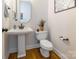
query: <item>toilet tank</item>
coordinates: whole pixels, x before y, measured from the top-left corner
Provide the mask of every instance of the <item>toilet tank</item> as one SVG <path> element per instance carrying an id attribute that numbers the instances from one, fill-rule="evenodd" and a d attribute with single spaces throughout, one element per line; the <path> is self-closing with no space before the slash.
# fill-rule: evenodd
<path id="1" fill-rule="evenodd" d="M 36 32 L 36 36 L 37 40 L 40 40 L 47 39 L 47 35 L 48 35 L 47 31 L 38 31 L 40 32 Z"/>

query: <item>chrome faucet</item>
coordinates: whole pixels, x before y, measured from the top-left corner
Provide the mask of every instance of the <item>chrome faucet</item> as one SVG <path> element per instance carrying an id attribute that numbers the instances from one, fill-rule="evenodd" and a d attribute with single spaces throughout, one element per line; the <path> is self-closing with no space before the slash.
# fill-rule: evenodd
<path id="1" fill-rule="evenodd" d="M 21 23 L 21 26 L 20 24 L 19 29 L 24 29 L 23 23 Z"/>

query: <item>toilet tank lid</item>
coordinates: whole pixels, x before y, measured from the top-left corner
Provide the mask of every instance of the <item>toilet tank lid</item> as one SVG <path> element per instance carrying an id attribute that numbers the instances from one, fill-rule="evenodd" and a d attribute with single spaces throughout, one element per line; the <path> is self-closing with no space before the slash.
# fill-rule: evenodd
<path id="1" fill-rule="evenodd" d="M 40 33 L 49 32 L 47 31 L 41 31 L 37 32 L 36 30 L 36 33 Z"/>

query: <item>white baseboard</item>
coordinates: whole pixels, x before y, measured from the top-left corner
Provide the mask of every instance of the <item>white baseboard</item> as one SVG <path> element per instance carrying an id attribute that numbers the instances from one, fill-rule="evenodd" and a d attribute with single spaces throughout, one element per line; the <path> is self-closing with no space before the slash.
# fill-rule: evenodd
<path id="1" fill-rule="evenodd" d="M 13 53 L 18 51 L 18 49 L 16 48 L 11 48 L 9 51 L 9 53 Z"/>
<path id="2" fill-rule="evenodd" d="M 23 55 L 18 55 L 18 58 L 26 56 L 26 54 L 21 54 Z"/>
<path id="3" fill-rule="evenodd" d="M 26 50 L 35 48 L 39 48 L 41 46 L 38 44 L 33 44 L 35 45 L 30 45 L 26 46 Z"/>
<path id="4" fill-rule="evenodd" d="M 59 54 L 57 55 L 60 56 L 61 59 L 68 59 L 68 57 L 58 50 L 59 49 L 54 48 L 55 53 Z"/>
<path id="5" fill-rule="evenodd" d="M 30 45 L 26 46 L 26 50 L 35 48 L 39 48 L 41 46 L 38 44 L 32 44 L 34 45 Z M 9 53 L 13 53 L 18 51 L 18 48 L 13 48 L 9 50 Z"/>

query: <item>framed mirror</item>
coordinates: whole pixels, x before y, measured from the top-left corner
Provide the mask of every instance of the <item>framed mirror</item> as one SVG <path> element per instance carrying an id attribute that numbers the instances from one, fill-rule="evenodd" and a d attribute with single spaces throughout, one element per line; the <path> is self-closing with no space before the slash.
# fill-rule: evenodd
<path id="1" fill-rule="evenodd" d="M 19 15 L 19 19 L 18 20 L 22 23 L 26 23 L 31 20 L 31 16 L 32 10 L 31 11 L 32 7 L 31 2 L 30 0 L 20 0 L 19 3 L 19 13 L 18 11 Z"/>
<path id="2" fill-rule="evenodd" d="M 76 7 L 76 0 L 54 0 L 54 12 L 56 13 L 70 9 Z"/>

